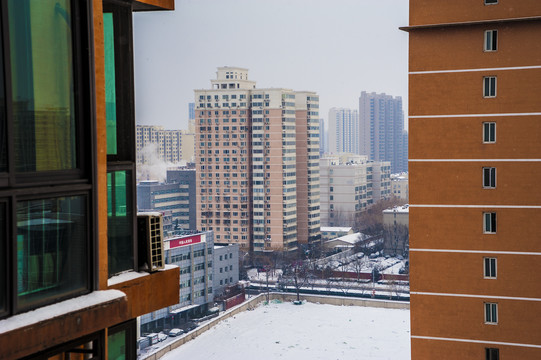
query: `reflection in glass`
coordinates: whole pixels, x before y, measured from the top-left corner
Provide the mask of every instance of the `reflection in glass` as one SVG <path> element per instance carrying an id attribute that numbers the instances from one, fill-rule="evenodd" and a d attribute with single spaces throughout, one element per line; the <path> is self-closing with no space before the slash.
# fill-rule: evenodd
<path id="1" fill-rule="evenodd" d="M 18 172 L 28 172 L 76 169 L 75 119 L 71 8 L 69 0 L 8 0 L 9 22 L 9 42 L 11 62 L 12 99 L 15 153 L 15 167 Z"/>
<path id="2" fill-rule="evenodd" d="M 113 275 L 123 271 L 134 269 L 133 217 L 133 206 L 131 197 L 132 193 L 132 175 L 131 171 L 116 171 L 107 174 L 108 198 L 108 258 L 109 276 Z"/>
<path id="3" fill-rule="evenodd" d="M 116 107 L 115 53 L 114 52 L 114 34 L 113 13 L 103 13 L 104 35 L 104 47 L 105 67 L 106 113 L 107 147 L 107 154 L 113 155 L 117 155 L 117 138 Z"/>
<path id="4" fill-rule="evenodd" d="M 116 333 L 112 334 L 108 336 L 108 359 L 121 360 L 126 360 L 126 330 L 123 330 Z"/>
<path id="5" fill-rule="evenodd" d="M 17 234 L 16 251 L 18 307 L 22 308 L 74 293 L 83 291 L 89 287 L 87 258 L 88 250 L 87 207 L 86 196 L 72 196 L 49 199 L 44 199 L 18 202 L 16 208 Z"/>

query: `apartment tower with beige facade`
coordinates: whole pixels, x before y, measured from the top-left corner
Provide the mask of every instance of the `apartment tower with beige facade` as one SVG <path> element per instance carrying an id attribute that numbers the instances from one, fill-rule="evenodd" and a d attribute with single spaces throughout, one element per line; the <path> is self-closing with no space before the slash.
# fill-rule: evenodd
<path id="1" fill-rule="evenodd" d="M 541 287 L 539 225 L 541 221 L 541 193 L 536 190 L 541 169 L 541 0 L 456 0 L 452 1 L 410 0 L 410 26 L 403 29 L 409 32 L 409 116 L 410 150 L 409 154 L 410 186 L 411 343 L 412 359 L 541 359 Z"/>
<path id="2" fill-rule="evenodd" d="M 202 230 L 214 230 L 216 243 L 238 243 L 243 250 L 266 251 L 296 250 L 301 244 L 319 240 L 319 166 L 317 158 L 319 151 L 318 136 L 319 132 L 318 97 L 314 92 L 297 92 L 282 88 L 256 89 L 255 82 L 248 79 L 248 69 L 233 67 L 219 67 L 217 73 L 217 80 L 211 80 L 212 89 L 195 90 L 197 191 L 198 227 Z"/>

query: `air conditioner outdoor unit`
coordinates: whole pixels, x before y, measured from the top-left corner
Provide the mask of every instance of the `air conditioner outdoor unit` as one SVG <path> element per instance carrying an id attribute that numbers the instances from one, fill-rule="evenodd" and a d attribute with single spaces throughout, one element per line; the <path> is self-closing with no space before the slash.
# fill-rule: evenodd
<path id="1" fill-rule="evenodd" d="M 139 270 L 144 270 L 152 272 L 165 268 L 165 262 L 163 236 L 162 214 L 157 212 L 144 212 L 137 214 L 138 248 L 138 256 Z"/>

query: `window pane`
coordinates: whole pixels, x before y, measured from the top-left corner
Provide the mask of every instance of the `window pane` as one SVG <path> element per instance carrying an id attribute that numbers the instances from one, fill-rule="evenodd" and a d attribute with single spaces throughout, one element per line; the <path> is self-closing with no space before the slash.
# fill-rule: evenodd
<path id="1" fill-rule="evenodd" d="M 123 330 L 108 336 L 108 359 L 121 360 L 126 360 L 126 330 Z"/>
<path id="2" fill-rule="evenodd" d="M 20 172 L 27 172 L 74 169 L 77 165 L 76 159 L 75 138 L 76 131 L 75 117 L 71 17 L 70 0 L 43 0 L 39 1 L 21 0 L 8 0 L 10 41 L 14 137 L 15 149 L 15 169 Z"/>
<path id="3" fill-rule="evenodd" d="M 491 50 L 492 39 L 491 38 L 492 32 L 490 31 L 486 31 L 485 34 L 485 50 Z"/>
<path id="4" fill-rule="evenodd" d="M 17 228 L 17 283 L 18 307 L 22 308 L 72 293 L 78 293 L 89 287 L 87 256 L 88 252 L 87 205 L 86 196 L 73 196 L 50 199 L 44 199 L 18 202 L 16 206 Z"/>
<path id="5" fill-rule="evenodd" d="M 106 112 L 107 150 L 107 154 L 117 155 L 117 135 L 116 112 L 116 91 L 115 68 L 114 39 L 114 34 L 113 13 L 103 13 L 104 35 L 104 45 L 105 67 Z"/>
<path id="6" fill-rule="evenodd" d="M 123 271 L 133 269 L 134 265 L 133 217 L 132 192 L 132 176 L 131 171 L 117 171 L 108 173 L 108 257 L 109 275 L 113 275 Z"/>
<path id="7" fill-rule="evenodd" d="M 496 96 L 496 79 L 495 77 L 491 77 L 490 80 L 490 96 Z"/>

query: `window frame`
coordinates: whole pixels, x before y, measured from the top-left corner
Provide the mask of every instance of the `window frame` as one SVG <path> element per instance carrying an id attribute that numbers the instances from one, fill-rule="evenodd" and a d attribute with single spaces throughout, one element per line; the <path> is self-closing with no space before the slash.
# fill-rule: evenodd
<path id="1" fill-rule="evenodd" d="M 495 189 L 497 185 L 497 174 L 496 167 L 484 167 L 482 168 L 482 172 L 483 188 L 486 189 Z"/>
<path id="2" fill-rule="evenodd" d="M 94 131 L 93 126 L 95 115 L 95 107 L 92 100 L 94 92 L 93 77 L 91 70 L 94 66 L 92 49 L 93 45 L 90 33 L 91 20 L 88 18 L 91 11 L 89 5 L 82 5 L 81 1 L 70 0 L 72 20 L 77 17 L 78 21 L 72 21 L 72 37 L 71 41 L 72 51 L 73 89 L 75 121 L 75 165 L 74 169 L 21 172 L 16 172 L 15 154 L 16 150 L 13 136 L 7 136 L 7 172 L 0 174 L 0 187 L 38 186 L 63 181 L 83 181 L 92 178 L 91 164 L 86 154 L 90 153 L 93 145 L 91 139 L 86 135 Z M 4 74 L 6 130 L 6 135 L 14 133 L 13 110 L 11 58 L 8 5 L 6 0 L 0 4 L 1 11 L 2 47 L 0 54 L 3 58 Z"/>
<path id="3" fill-rule="evenodd" d="M 484 257 L 483 260 L 483 269 L 484 279 L 497 279 L 497 258 L 493 257 Z"/>
<path id="4" fill-rule="evenodd" d="M 495 5 L 499 3 L 499 0 L 484 0 L 484 5 Z"/>
<path id="5" fill-rule="evenodd" d="M 490 302 L 485 302 L 483 303 L 484 307 L 484 323 L 490 325 L 497 325 L 498 323 L 498 303 Z"/>
<path id="6" fill-rule="evenodd" d="M 131 3 L 124 3 L 111 0 L 103 0 L 103 13 L 113 13 L 114 40 L 116 105 L 117 149 L 117 155 L 107 154 L 107 159 L 108 163 L 115 162 L 117 163 L 122 162 L 134 163 L 136 160 L 135 130 L 136 132 L 135 117 L 134 73 L 133 56 L 133 9 Z"/>
<path id="7" fill-rule="evenodd" d="M 483 122 L 482 132 L 483 142 L 485 144 L 492 144 L 496 143 L 497 136 L 496 133 L 496 122 Z"/>
<path id="8" fill-rule="evenodd" d="M 133 4 L 112 0 L 103 0 L 103 13 L 113 13 L 114 41 L 115 81 L 116 105 L 116 134 L 117 154 L 107 154 L 107 173 L 113 173 L 119 171 L 131 171 L 131 204 L 132 210 L 133 264 L 131 270 L 138 271 L 142 264 L 138 263 L 137 213 L 136 176 L 136 127 L 135 123 L 134 88 L 133 43 Z M 118 273 L 108 273 L 109 278 Z"/>
<path id="9" fill-rule="evenodd" d="M 497 76 L 484 76 L 483 79 L 483 98 L 496 98 L 497 96 Z"/>
<path id="10" fill-rule="evenodd" d="M 483 51 L 486 52 L 496 52 L 498 49 L 498 30 L 496 29 L 492 29 L 488 30 L 485 30 L 483 40 L 484 38 Z"/>
<path id="11" fill-rule="evenodd" d="M 484 212 L 483 215 L 483 233 L 486 234 L 496 234 L 497 230 L 497 213 L 495 212 Z M 490 222 L 487 221 L 490 220 Z"/>
<path id="12" fill-rule="evenodd" d="M 0 309 L 0 319 L 89 293 L 98 287 L 97 245 L 99 241 L 96 229 L 97 219 L 97 192 L 95 192 L 97 160 L 94 155 L 96 147 L 96 118 L 94 82 L 94 59 L 92 31 L 91 3 L 78 0 L 70 0 L 71 39 L 68 41 L 72 52 L 71 63 L 73 75 L 73 84 L 74 140 L 74 167 L 69 169 L 20 172 L 16 171 L 13 110 L 12 76 L 8 5 L 7 1 L 0 2 L 0 24 L 2 45 L 0 55 L 3 60 L 4 85 L 5 99 L 5 122 L 7 171 L 0 174 L 0 203 L 5 204 L 5 217 L 6 227 L 2 236 L 6 239 L 0 261 L 5 267 L 5 293 L 5 307 Z M 63 291 L 58 294 L 45 297 L 21 306 L 18 300 L 19 294 L 17 288 L 18 269 L 17 256 L 17 205 L 21 202 L 73 196 L 81 196 L 85 197 L 86 229 L 83 241 L 86 248 L 86 272 L 83 286 L 77 290 Z"/>

